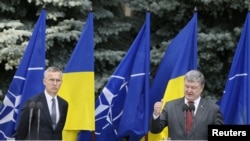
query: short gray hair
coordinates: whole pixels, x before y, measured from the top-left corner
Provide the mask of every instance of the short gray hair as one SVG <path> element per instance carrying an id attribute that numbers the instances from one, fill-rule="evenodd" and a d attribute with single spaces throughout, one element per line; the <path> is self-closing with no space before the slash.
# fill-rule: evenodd
<path id="1" fill-rule="evenodd" d="M 47 68 L 44 72 L 44 77 L 46 77 L 47 73 L 50 72 L 60 72 L 62 75 L 62 70 L 59 68 L 55 66 L 51 66 Z"/>
<path id="2" fill-rule="evenodd" d="M 185 75 L 184 80 L 190 82 L 198 82 L 203 85 L 205 85 L 205 79 L 203 73 L 197 70 L 192 70 L 188 71 Z"/>

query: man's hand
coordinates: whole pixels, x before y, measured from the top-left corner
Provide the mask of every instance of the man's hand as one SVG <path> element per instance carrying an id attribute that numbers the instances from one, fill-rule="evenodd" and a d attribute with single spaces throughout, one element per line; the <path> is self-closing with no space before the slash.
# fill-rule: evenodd
<path id="1" fill-rule="evenodd" d="M 153 114 L 156 116 L 159 116 L 160 115 L 163 103 L 163 100 L 159 101 L 154 104 L 154 110 Z"/>

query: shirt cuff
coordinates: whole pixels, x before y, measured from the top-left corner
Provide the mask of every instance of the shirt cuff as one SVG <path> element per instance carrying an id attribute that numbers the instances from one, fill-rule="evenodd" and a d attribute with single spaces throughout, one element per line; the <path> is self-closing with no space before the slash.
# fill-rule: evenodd
<path id="1" fill-rule="evenodd" d="M 158 118 L 159 116 L 158 114 L 157 116 L 153 114 L 153 118 L 154 120 Z"/>

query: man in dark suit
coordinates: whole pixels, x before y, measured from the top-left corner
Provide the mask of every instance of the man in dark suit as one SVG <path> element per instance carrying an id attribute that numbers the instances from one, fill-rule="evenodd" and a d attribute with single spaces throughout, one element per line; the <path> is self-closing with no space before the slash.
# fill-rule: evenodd
<path id="1" fill-rule="evenodd" d="M 172 140 L 208 140 L 208 125 L 219 125 L 224 124 L 223 118 L 219 106 L 212 102 L 205 99 L 200 96 L 204 88 L 205 83 L 205 79 L 203 75 L 200 71 L 194 70 L 190 70 L 192 71 L 187 72 L 184 78 L 184 97 L 173 100 L 166 103 L 163 109 L 162 108 L 163 102 L 156 102 L 154 106 L 154 110 L 152 119 L 150 125 L 150 131 L 153 133 L 160 133 L 168 125 L 168 137 Z M 191 111 L 191 125 L 190 130 L 187 124 L 189 122 L 188 118 L 190 117 L 187 114 Z M 191 101 L 191 105 L 187 104 Z"/>
<path id="2" fill-rule="evenodd" d="M 39 94 L 34 96 L 27 100 L 22 108 L 19 122 L 17 130 L 17 139 L 20 140 L 62 140 L 62 133 L 65 123 L 67 114 L 68 106 L 68 102 L 63 99 L 59 96 L 57 94 L 62 82 L 63 72 L 58 68 L 53 66 L 47 68 L 44 73 L 43 83 L 45 86 L 45 90 Z M 33 107 L 32 118 L 30 118 L 30 112 Z M 53 103 L 52 98 L 54 98 L 55 103 Z"/>

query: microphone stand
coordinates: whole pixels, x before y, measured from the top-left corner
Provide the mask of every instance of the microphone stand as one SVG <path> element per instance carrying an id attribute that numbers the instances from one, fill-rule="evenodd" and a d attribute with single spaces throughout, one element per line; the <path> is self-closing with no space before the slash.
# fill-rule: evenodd
<path id="1" fill-rule="evenodd" d="M 29 104 L 30 111 L 29 112 L 29 120 L 28 133 L 28 139 L 30 139 L 31 125 L 31 123 L 33 115 L 33 111 L 35 107 L 35 102 L 31 101 Z"/>
<path id="2" fill-rule="evenodd" d="M 194 133 L 193 131 L 194 135 L 194 140 L 196 138 L 195 125 L 195 121 L 194 110 L 192 110 L 193 123 L 193 129 Z"/>
<path id="3" fill-rule="evenodd" d="M 37 124 L 38 122 L 37 127 L 37 139 L 39 139 L 40 125 L 40 121 L 41 109 L 43 108 L 43 104 L 39 101 L 37 104 L 38 114 L 37 112 L 38 116 L 38 120 Z"/>
<path id="4" fill-rule="evenodd" d="M 184 131 L 185 137 L 187 137 L 186 129 L 187 127 L 186 128 L 187 120 L 186 113 L 188 109 L 188 107 L 185 103 L 182 105 L 182 109 L 184 113 L 184 123 L 185 121 L 184 126 L 185 126 Z"/>
<path id="5" fill-rule="evenodd" d="M 187 127 L 186 126 L 187 122 L 186 113 L 187 111 L 185 109 L 184 114 L 185 124 L 184 133 L 186 138 L 187 136 L 187 131 L 186 133 Z"/>
<path id="6" fill-rule="evenodd" d="M 192 114 L 193 122 L 192 121 L 193 128 L 193 132 L 194 134 L 193 137 L 194 140 L 196 135 L 195 130 L 195 116 L 194 115 L 195 107 L 192 103 L 192 105 L 190 105 L 190 109 Z"/>

